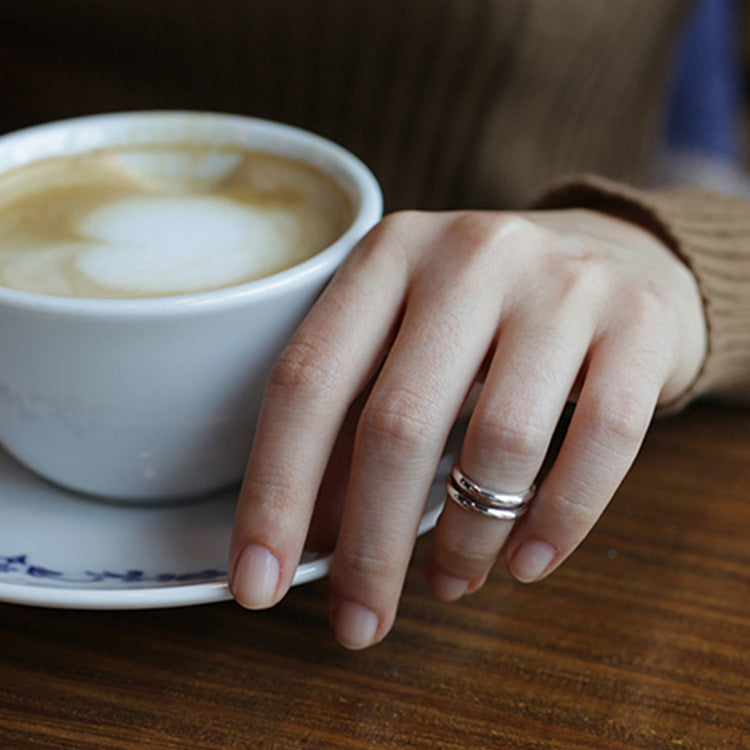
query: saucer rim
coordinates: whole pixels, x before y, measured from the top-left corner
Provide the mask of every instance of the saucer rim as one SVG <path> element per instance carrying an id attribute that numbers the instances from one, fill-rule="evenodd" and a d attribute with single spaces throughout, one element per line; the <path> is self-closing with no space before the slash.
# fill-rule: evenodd
<path id="1" fill-rule="evenodd" d="M 198 583 L 179 583 L 174 585 L 125 588 L 86 588 L 71 586 L 50 586 L 39 583 L 18 583 L 0 582 L 0 603 L 60 609 L 107 610 L 136 610 L 173 608 L 215 603 L 233 600 L 226 577 Z M 329 573 L 332 558 L 330 554 L 303 562 L 298 567 L 291 586 L 297 586 L 322 578 Z M 429 498 L 416 535 L 420 536 L 435 527 L 445 501 L 431 502 Z"/>

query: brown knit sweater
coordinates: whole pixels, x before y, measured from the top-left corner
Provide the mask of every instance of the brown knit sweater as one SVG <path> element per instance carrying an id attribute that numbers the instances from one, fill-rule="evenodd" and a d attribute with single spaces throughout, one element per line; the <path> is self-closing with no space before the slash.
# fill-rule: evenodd
<path id="1" fill-rule="evenodd" d="M 295 123 L 337 140 L 368 161 L 383 185 L 387 208 L 517 208 L 546 192 L 545 205 L 585 205 L 607 210 L 625 210 L 660 234 L 695 272 L 705 298 L 711 347 L 701 375 L 685 399 L 704 393 L 750 402 L 750 202 L 684 190 L 650 191 L 674 40 L 689 4 L 686 0 L 221 0 L 28 0 L 0 4 L 1 130 L 78 114 L 124 109 L 189 108 L 245 113 Z M 591 177 L 560 179 L 583 172 L 601 176 Z"/>

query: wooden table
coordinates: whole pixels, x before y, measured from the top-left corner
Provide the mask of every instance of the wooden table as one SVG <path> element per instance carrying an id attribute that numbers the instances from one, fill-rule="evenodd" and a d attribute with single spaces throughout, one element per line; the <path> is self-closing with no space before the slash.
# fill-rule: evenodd
<path id="1" fill-rule="evenodd" d="M 499 565 L 482 592 L 450 606 L 433 601 L 418 571 L 426 542 L 418 543 L 395 630 L 381 646 L 351 654 L 334 644 L 327 622 L 325 580 L 297 588 L 272 612 L 248 613 L 231 603 L 172 610 L 132 612 L 78 612 L 0 605 L 0 746 L 1 750 L 147 748 L 491 748 L 577 750 L 592 748 L 704 749 L 750 748 L 750 414 L 703 405 L 653 427 L 638 462 L 599 525 L 572 559 L 546 582 L 529 586 L 518 584 Z"/>

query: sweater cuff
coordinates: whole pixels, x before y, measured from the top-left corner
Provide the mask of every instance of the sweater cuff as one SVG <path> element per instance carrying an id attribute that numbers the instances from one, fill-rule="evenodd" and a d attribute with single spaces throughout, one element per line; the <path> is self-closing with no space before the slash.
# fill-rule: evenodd
<path id="1" fill-rule="evenodd" d="M 534 209 L 586 208 L 614 215 L 641 225 L 661 239 L 692 271 L 697 281 L 703 302 L 708 334 L 707 353 L 699 373 L 685 393 L 665 408 L 671 411 L 702 395 L 736 403 L 750 404 L 750 200 L 710 192 L 702 189 L 682 187 L 647 190 L 636 188 L 593 175 L 580 175 L 551 186 L 533 205 Z"/>

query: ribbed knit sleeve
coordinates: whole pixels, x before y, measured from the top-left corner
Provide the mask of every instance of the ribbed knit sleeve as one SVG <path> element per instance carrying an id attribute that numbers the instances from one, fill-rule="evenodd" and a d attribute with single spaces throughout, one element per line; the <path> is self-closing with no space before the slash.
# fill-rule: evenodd
<path id="1" fill-rule="evenodd" d="M 699 396 L 705 395 L 750 406 L 750 200 L 684 187 L 643 190 L 589 175 L 568 179 L 552 187 L 534 204 L 536 208 L 584 207 L 611 213 L 635 221 L 657 235 L 685 262 L 695 275 L 702 295 L 708 331 L 708 347 L 707 354 L 697 378 L 675 406 L 680 406 Z"/>

